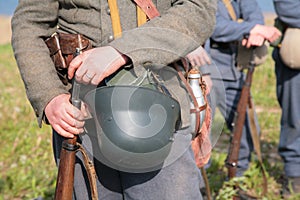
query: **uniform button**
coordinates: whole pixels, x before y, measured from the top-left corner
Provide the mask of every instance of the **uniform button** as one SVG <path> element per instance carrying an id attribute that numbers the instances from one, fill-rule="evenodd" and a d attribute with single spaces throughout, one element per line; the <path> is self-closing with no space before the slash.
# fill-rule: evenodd
<path id="1" fill-rule="evenodd" d="M 109 16 L 111 12 L 110 13 L 110 9 L 107 5 L 106 10 L 106 12 Z"/>
<path id="2" fill-rule="evenodd" d="M 114 40 L 114 36 L 112 35 L 111 34 L 108 38 L 108 41 L 111 42 Z"/>

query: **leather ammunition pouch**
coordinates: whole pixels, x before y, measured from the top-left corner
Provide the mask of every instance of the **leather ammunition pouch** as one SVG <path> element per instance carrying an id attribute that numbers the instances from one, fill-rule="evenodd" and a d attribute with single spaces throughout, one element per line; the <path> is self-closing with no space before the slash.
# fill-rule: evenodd
<path id="1" fill-rule="evenodd" d="M 83 35 L 79 34 L 78 34 L 53 33 L 52 36 L 46 39 L 45 42 L 50 51 L 50 55 L 53 61 L 58 75 L 62 82 L 66 85 L 69 81 L 67 77 L 67 69 L 75 54 L 78 47 L 81 51 L 85 51 L 92 48 L 91 42 L 85 37 Z"/>

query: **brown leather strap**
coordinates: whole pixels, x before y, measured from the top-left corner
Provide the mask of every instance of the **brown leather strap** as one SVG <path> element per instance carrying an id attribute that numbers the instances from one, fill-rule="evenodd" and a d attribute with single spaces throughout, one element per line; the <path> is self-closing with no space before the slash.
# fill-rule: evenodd
<path id="1" fill-rule="evenodd" d="M 82 153 L 84 162 L 84 165 L 86 169 L 89 181 L 90 187 L 91 192 L 92 200 L 98 200 L 97 184 L 96 183 L 97 177 L 95 169 L 93 163 L 90 159 L 86 152 L 86 151 L 80 143 L 77 143 L 77 144 L 79 147 L 78 151 L 80 151 Z"/>
<path id="2" fill-rule="evenodd" d="M 203 105 L 204 106 L 199 107 L 199 104 L 197 107 L 194 103 L 195 108 L 194 109 L 190 109 L 190 113 L 198 113 L 206 109 L 207 108 L 207 104 Z M 189 67 L 186 59 L 181 59 L 181 62 L 183 65 L 184 70 L 187 75 L 189 71 Z M 183 79 L 186 81 L 184 81 L 188 86 L 189 87 L 190 87 L 188 81 L 187 83 L 186 79 L 180 70 L 178 64 L 176 68 L 179 74 L 180 73 L 181 73 L 180 77 L 182 81 Z M 191 88 L 191 92 L 189 92 L 191 96 L 195 96 L 194 95 L 192 91 L 192 90 Z M 197 99 L 195 98 L 194 97 L 193 102 Z M 178 70 L 179 68 L 179 72 Z M 201 128 L 200 126 L 199 128 Z"/>
<path id="3" fill-rule="evenodd" d="M 137 5 L 142 9 L 149 19 L 153 19 L 155 17 L 160 16 L 160 14 L 153 2 L 150 0 L 134 0 Z"/>
<path id="4" fill-rule="evenodd" d="M 176 63 L 174 63 L 174 66 L 177 71 L 180 78 L 184 84 L 188 92 L 191 97 L 194 104 L 195 109 L 191 109 L 191 112 L 196 114 L 196 118 L 195 133 L 198 134 L 200 133 L 200 113 L 201 111 L 206 108 L 206 104 L 205 107 L 203 106 L 202 105 L 200 109 L 199 106 L 197 102 L 197 100 L 193 93 L 192 89 L 184 76 L 180 69 L 179 65 Z"/>
<path id="5" fill-rule="evenodd" d="M 203 106 L 199 107 L 196 97 L 195 97 L 192 89 L 187 81 L 187 80 L 180 69 L 179 65 L 178 65 L 175 61 L 174 66 L 177 71 L 180 78 L 186 87 L 186 88 L 188 91 L 188 92 L 191 97 L 194 104 L 195 109 L 190 109 L 191 114 L 192 113 L 195 113 L 196 117 L 196 122 L 195 131 L 196 135 L 195 137 L 199 136 L 200 133 L 201 135 L 201 131 L 202 127 L 200 127 L 200 121 L 201 119 L 200 112 L 206 109 L 207 109 L 207 99 L 206 97 L 204 98 L 206 103 Z M 204 179 L 205 186 L 207 195 L 207 199 L 210 200 L 212 199 L 211 195 L 210 188 L 207 176 L 206 171 L 203 166 L 201 167 L 200 168 L 201 172 Z M 188 71 L 188 67 L 185 59 L 181 59 L 183 66 L 184 69 L 187 74 Z M 205 92 L 206 90 L 206 85 L 202 83 L 201 87 Z M 195 140 L 197 139 L 196 137 Z"/>
<path id="6" fill-rule="evenodd" d="M 137 25 L 140 26 L 143 24 L 147 22 L 147 18 L 152 19 L 160 15 L 159 12 L 156 7 L 151 0 L 134 0 L 137 5 Z M 120 18 L 118 6 L 117 4 L 117 0 L 108 0 L 108 4 L 110 9 L 110 13 L 112 25 L 114 36 L 115 38 L 120 37 L 121 37 L 122 34 L 122 30 Z"/>
<path id="7" fill-rule="evenodd" d="M 200 168 L 201 172 L 206 188 L 206 194 L 207 200 L 212 200 L 212 197 L 209 185 L 209 182 L 206 171 L 204 167 L 204 166 Z"/>
<path id="8" fill-rule="evenodd" d="M 84 51 L 92 48 L 91 42 L 85 37 L 83 35 L 79 34 L 73 34 L 57 33 L 53 33 L 52 36 L 46 39 L 45 42 L 50 52 L 50 56 L 58 55 L 59 60 L 54 60 L 55 62 L 54 63 L 57 68 L 63 69 L 68 68 L 69 63 L 70 63 L 74 56 L 75 51 L 76 53 L 76 48 L 80 47 L 82 51 Z M 69 56 L 71 57 L 66 57 Z"/>
<path id="9" fill-rule="evenodd" d="M 87 38 L 80 34 L 69 34 L 59 33 L 55 33 L 45 40 L 45 42 L 49 50 L 51 58 L 52 58 L 54 64 L 58 75 L 63 84 L 66 85 L 71 81 L 67 78 L 67 69 L 74 56 L 75 51 L 76 53 L 76 48 L 80 48 L 83 52 L 84 51 L 91 49 L 92 47 L 91 43 Z"/>

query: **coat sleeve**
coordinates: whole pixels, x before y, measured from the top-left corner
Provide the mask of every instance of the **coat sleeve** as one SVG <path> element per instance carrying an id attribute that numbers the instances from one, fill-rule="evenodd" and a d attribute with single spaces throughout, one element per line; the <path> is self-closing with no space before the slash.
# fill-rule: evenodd
<path id="1" fill-rule="evenodd" d="M 41 126 L 44 115 L 43 111 L 49 101 L 60 93 L 68 93 L 60 81 L 56 73 L 55 68 L 49 55 L 49 51 L 44 42 L 44 39 L 54 33 L 56 29 L 58 9 L 58 1 L 52 0 L 45 1 L 35 0 L 20 0 L 12 19 L 12 45 L 21 76 L 24 82 L 28 98 L 34 110 L 40 126 Z"/>
<path id="2" fill-rule="evenodd" d="M 238 17 L 242 19 L 242 22 L 233 21 L 230 17 L 226 8 L 222 1 L 219 0 L 217 12 L 216 17 L 217 18 L 216 27 L 212 35 L 212 39 L 218 42 L 229 42 L 241 40 L 245 34 L 248 34 L 253 27 L 257 24 L 264 24 L 264 19 L 260 8 L 255 0 L 250 1 L 246 0 L 241 0 L 237 5 Z"/>
<path id="3" fill-rule="evenodd" d="M 274 4 L 276 12 L 280 19 L 282 21 L 287 24 L 291 27 L 298 28 L 300 28 L 300 17 L 299 13 L 300 7 L 300 0 L 274 0 Z"/>
<path id="4" fill-rule="evenodd" d="M 215 22 L 215 17 L 216 5 L 215 0 L 174 0 L 171 8 L 157 17 L 149 21 L 142 26 L 129 31 L 124 31 L 122 37 L 117 39 L 110 43 L 110 45 L 129 57 L 130 57 L 134 66 L 146 63 L 152 63 L 166 65 L 184 56 L 201 45 L 211 34 L 213 30 Z"/>

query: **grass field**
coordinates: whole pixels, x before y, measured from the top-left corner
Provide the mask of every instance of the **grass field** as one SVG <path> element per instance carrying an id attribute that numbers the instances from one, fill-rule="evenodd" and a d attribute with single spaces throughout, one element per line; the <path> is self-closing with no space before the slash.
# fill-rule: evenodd
<path id="1" fill-rule="evenodd" d="M 0 159 L 0 200 L 32 199 L 40 196 L 46 199 L 53 199 L 56 177 L 56 168 L 52 154 L 51 139 L 51 130 L 47 125 L 40 129 L 37 124 L 34 114 L 26 97 L 25 91 L 14 59 L 10 45 L 1 45 L 0 48 L 0 120 L 0 150 L 1 154 Z M 265 167 L 268 172 L 269 191 L 267 195 L 260 199 L 279 199 L 280 181 L 282 173 L 282 163 L 277 153 L 277 148 L 279 133 L 280 110 L 276 100 L 274 66 L 273 62 L 270 57 L 265 64 L 256 68 L 253 79 L 252 94 L 255 102 L 261 128 L 261 144 Z M 207 171 L 213 196 L 216 199 L 228 199 L 234 192 L 232 185 L 239 181 L 240 186 L 254 195 L 260 196 L 262 190 L 261 186 L 262 178 L 255 156 L 253 156 L 253 162 L 250 168 L 242 178 L 229 182 L 224 181 L 227 174 L 224 162 L 226 156 L 228 139 L 229 135 L 225 128 L 223 133 L 215 146 L 212 157 L 212 165 Z"/>
<path id="2" fill-rule="evenodd" d="M 0 76 L 0 139 L 0 166 L 1 170 L 0 175 L 0 199 L 10 200 L 17 199 L 31 199 L 39 196 L 48 197 L 52 197 L 56 179 L 56 169 L 52 154 L 51 139 L 51 133 L 49 127 L 45 126 L 41 129 L 38 126 L 33 112 L 26 98 L 25 90 L 18 71 L 12 52 L 11 45 L 0 45 L 0 67 L 1 71 Z"/>

